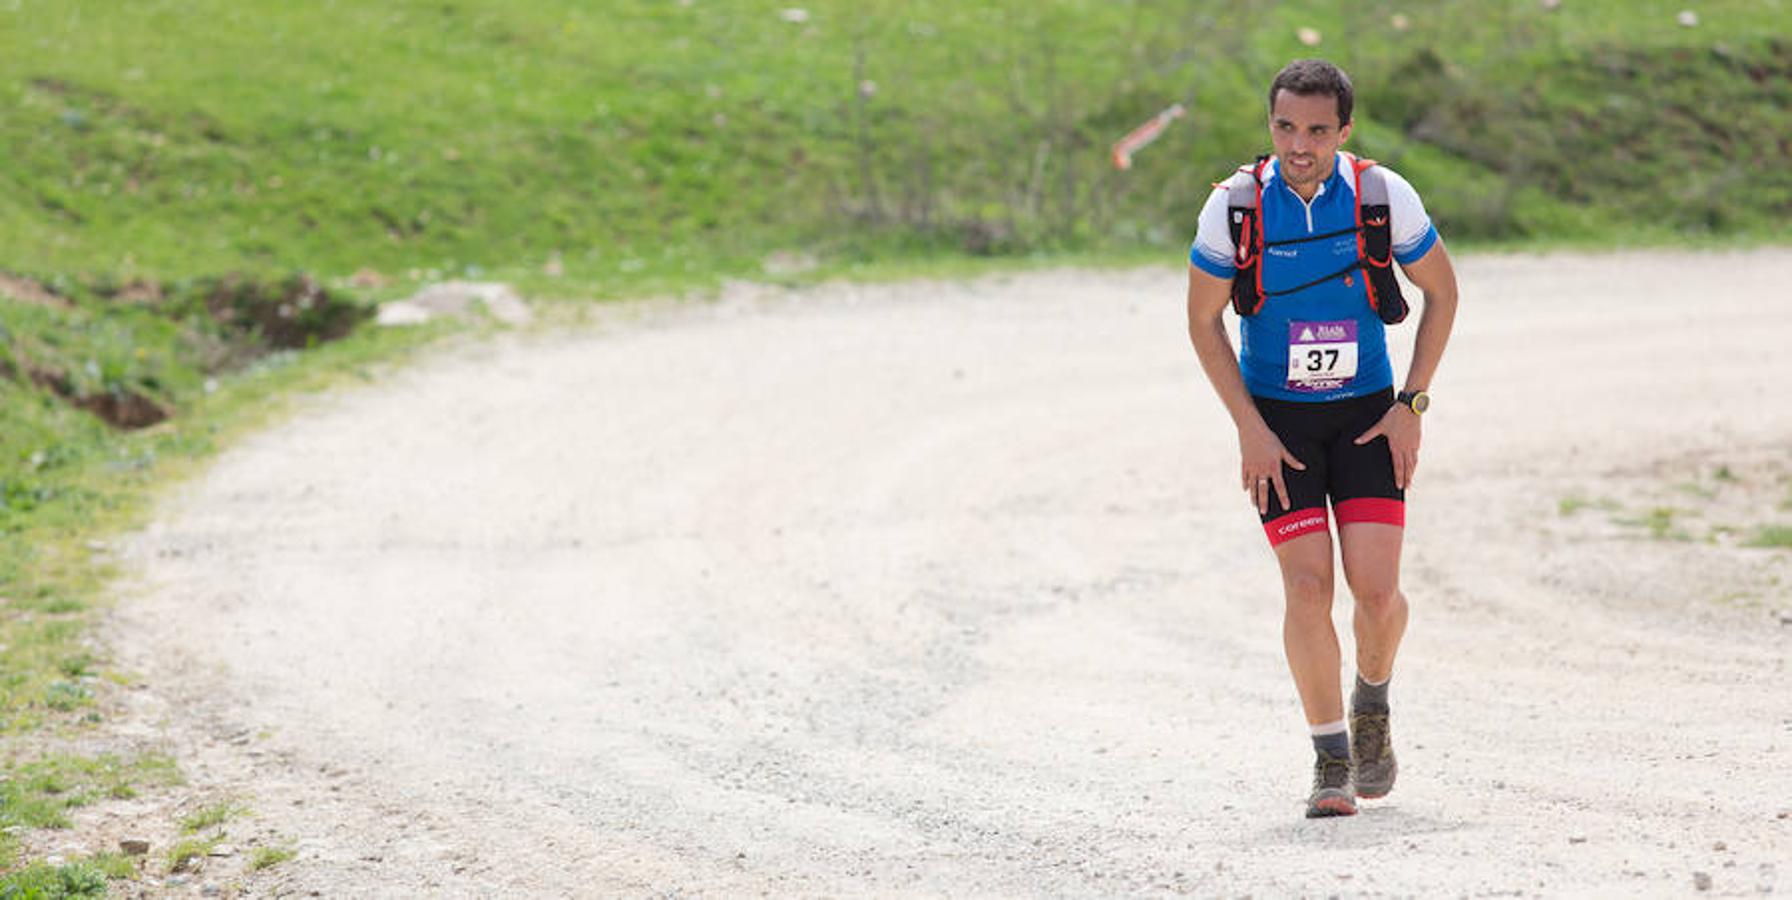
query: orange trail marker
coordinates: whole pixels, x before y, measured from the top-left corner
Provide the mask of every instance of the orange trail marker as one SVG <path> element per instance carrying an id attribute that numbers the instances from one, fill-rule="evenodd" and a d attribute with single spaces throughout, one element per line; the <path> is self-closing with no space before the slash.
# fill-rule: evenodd
<path id="1" fill-rule="evenodd" d="M 1126 170 L 1131 167 L 1133 154 L 1159 137 L 1171 122 L 1185 114 L 1185 108 L 1180 104 L 1174 104 L 1129 133 L 1112 147 L 1112 158 L 1115 169 Z"/>

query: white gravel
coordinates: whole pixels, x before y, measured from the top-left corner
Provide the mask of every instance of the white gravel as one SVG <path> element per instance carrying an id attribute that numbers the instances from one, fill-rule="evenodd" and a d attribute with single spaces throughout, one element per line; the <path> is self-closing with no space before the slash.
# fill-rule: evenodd
<path id="1" fill-rule="evenodd" d="M 1792 632 L 1776 615 L 1792 606 L 1792 552 L 1662 539 L 1611 524 L 1621 513 L 1561 513 L 1567 495 L 1631 496 L 1717 460 L 1751 473 L 1763 521 L 1784 521 L 1792 454 L 1792 253 L 1468 258 L 1461 262 L 1463 310 L 1439 379 L 1410 515 L 1405 583 L 1414 613 L 1392 691 L 1401 784 L 1350 820 L 1301 819 L 1311 753 L 1281 649 L 1273 557 L 1235 484 L 1235 437 L 1186 344 L 1181 271 L 1056 272 L 966 283 L 915 283 L 612 309 L 593 330 L 451 347 L 374 385 L 325 396 L 227 453 L 134 539 L 109 640 L 146 682 L 135 717 L 188 762 L 199 785 L 236 792 L 300 853 L 256 882 L 268 891 L 354 895 L 863 894 L 1680 895 L 1708 874 L 1713 895 L 1792 888 Z"/>

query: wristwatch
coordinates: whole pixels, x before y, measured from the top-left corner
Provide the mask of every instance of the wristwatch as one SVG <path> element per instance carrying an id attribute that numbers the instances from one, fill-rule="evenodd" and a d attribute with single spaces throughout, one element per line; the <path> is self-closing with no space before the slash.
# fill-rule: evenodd
<path id="1" fill-rule="evenodd" d="M 1430 399 L 1428 392 L 1422 391 L 1402 391 L 1396 394 L 1396 402 L 1407 407 L 1417 415 L 1423 415 L 1429 407 Z"/>

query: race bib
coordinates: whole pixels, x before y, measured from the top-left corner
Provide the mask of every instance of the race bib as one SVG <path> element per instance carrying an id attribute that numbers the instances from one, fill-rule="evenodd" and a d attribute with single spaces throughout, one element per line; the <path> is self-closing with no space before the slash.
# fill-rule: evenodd
<path id="1" fill-rule="evenodd" d="M 1350 383 L 1356 376 L 1358 361 L 1357 324 L 1354 320 L 1325 322 L 1307 322 L 1295 321 L 1290 323 L 1289 352 L 1286 386 L 1290 391 L 1321 392 L 1338 389 Z"/>

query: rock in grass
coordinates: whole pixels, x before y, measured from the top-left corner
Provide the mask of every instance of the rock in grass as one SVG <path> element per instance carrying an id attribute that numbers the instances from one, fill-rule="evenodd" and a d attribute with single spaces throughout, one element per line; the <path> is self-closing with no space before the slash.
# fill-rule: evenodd
<path id="1" fill-rule="evenodd" d="M 404 325 L 420 323 L 442 315 L 463 318 L 470 314 L 477 304 L 493 317 L 509 325 L 523 325 L 530 321 L 531 315 L 527 306 L 509 286 L 501 283 L 453 281 L 429 286 L 408 299 L 381 305 L 377 320 L 382 325 Z"/>
<path id="2" fill-rule="evenodd" d="M 127 855 L 137 856 L 146 854 L 150 848 L 150 844 L 148 840 L 131 838 L 118 841 L 120 850 Z"/>

